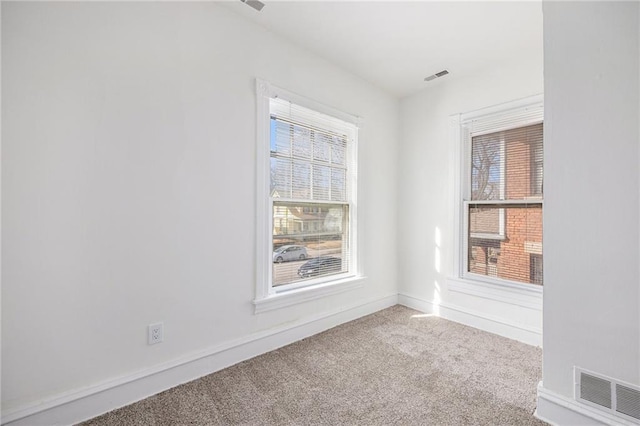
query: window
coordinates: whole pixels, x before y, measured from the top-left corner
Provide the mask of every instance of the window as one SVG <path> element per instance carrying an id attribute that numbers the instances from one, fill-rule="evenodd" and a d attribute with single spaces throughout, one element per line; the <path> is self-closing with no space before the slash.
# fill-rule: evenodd
<path id="1" fill-rule="evenodd" d="M 272 86 L 258 80 L 258 109 L 258 193 L 258 282 L 256 302 L 276 296 L 341 282 L 357 276 L 356 247 L 357 133 L 356 118 Z"/>
<path id="2" fill-rule="evenodd" d="M 543 275 L 542 254 L 530 254 L 530 279 L 531 283 L 538 284 L 542 285 L 543 281 Z"/>
<path id="3" fill-rule="evenodd" d="M 515 107 L 463 115 L 460 123 L 462 133 L 461 226 L 460 275 L 465 278 L 503 284 L 530 284 L 542 286 L 542 221 L 543 199 L 543 128 L 541 99 Z"/>

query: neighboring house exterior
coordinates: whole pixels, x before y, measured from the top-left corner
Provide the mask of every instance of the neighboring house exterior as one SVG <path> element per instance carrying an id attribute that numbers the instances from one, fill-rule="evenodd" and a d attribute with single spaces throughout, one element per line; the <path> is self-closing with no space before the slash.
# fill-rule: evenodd
<path id="1" fill-rule="evenodd" d="M 477 205 L 469 209 L 469 251 L 468 268 L 469 272 L 525 283 L 542 285 L 542 214 L 543 176 L 542 134 L 543 123 L 473 138 L 472 159 L 473 163 L 472 184 L 472 200 L 510 200 L 519 202 L 506 205 Z"/>
<path id="2" fill-rule="evenodd" d="M 311 205 L 307 206 L 305 205 L 285 203 L 275 203 L 273 210 L 273 230 L 274 246 L 278 246 L 292 242 L 315 241 L 326 239 L 339 239 L 343 231 L 343 218 L 342 209 L 337 209 L 333 206 Z"/>
<path id="3" fill-rule="evenodd" d="M 274 236 L 281 235 L 297 235 L 322 232 L 326 228 L 325 223 L 328 213 L 328 209 L 324 209 L 316 206 L 310 207 L 306 207 L 287 205 L 276 205 L 274 208 L 273 219 L 274 217 Z"/>

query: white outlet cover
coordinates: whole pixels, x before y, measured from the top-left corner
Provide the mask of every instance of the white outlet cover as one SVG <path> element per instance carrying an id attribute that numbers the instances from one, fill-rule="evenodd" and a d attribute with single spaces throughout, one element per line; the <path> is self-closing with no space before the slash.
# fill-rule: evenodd
<path id="1" fill-rule="evenodd" d="M 161 321 L 160 323 L 150 324 L 148 327 L 148 344 L 151 345 L 163 342 L 163 324 Z"/>

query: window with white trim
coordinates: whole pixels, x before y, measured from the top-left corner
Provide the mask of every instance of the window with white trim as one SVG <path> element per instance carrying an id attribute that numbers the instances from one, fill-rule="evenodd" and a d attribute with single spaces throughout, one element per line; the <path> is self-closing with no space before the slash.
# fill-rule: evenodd
<path id="1" fill-rule="evenodd" d="M 542 221 L 543 199 L 543 116 L 542 101 L 536 98 L 535 101 L 514 107 L 461 115 L 460 125 L 462 142 L 461 215 L 460 275 L 464 278 L 504 284 L 517 284 L 542 285 Z"/>
<path id="2" fill-rule="evenodd" d="M 258 187 L 258 282 L 257 301 L 297 290 L 316 287 L 339 282 L 357 275 L 356 237 L 357 143 L 357 118 L 335 110 L 258 80 Z"/>

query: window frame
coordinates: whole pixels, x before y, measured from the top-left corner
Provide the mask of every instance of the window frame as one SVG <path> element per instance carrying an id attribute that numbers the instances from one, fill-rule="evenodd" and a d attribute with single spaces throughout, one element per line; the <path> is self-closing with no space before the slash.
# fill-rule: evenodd
<path id="1" fill-rule="evenodd" d="M 543 122 L 543 95 L 536 95 L 530 97 L 467 113 L 451 115 L 450 120 L 452 141 L 454 145 L 453 153 L 454 209 L 453 222 L 455 255 L 453 256 L 452 273 L 448 281 L 450 290 L 506 302 L 539 310 L 542 310 L 542 300 L 543 286 L 534 284 L 524 283 L 468 272 L 468 254 L 469 242 L 468 233 L 469 219 L 467 214 L 469 205 L 486 204 L 504 204 L 507 208 L 512 202 L 503 202 L 496 200 L 481 200 L 471 201 L 471 137 L 517 128 Z M 544 199 L 534 197 L 529 203 L 544 206 Z M 504 217 L 500 215 L 500 229 L 504 231 Z M 520 204 L 526 204 L 528 200 L 523 200 Z M 470 129 L 471 125 L 475 128 L 474 133 Z M 501 238 L 495 234 L 494 239 Z"/>
<path id="2" fill-rule="evenodd" d="M 358 131 L 361 126 L 362 121 L 359 117 L 340 111 L 271 84 L 261 79 L 256 79 L 257 115 L 257 166 L 256 251 L 256 291 L 253 303 L 257 313 L 287 306 L 345 291 L 362 285 L 364 278 L 359 268 L 357 226 L 357 197 Z M 333 117 L 354 126 L 353 141 L 347 148 L 352 159 L 353 168 L 348 178 L 349 192 L 346 202 L 334 202 L 348 205 L 348 229 L 343 232 L 348 233 L 349 249 L 348 272 L 330 275 L 273 287 L 272 277 L 273 227 L 273 206 L 278 202 L 300 202 L 306 204 L 333 204 L 331 201 L 296 200 L 271 197 L 270 178 L 271 151 L 270 146 L 270 131 L 271 113 L 270 102 L 271 98 L 280 98 L 318 113 Z"/>

